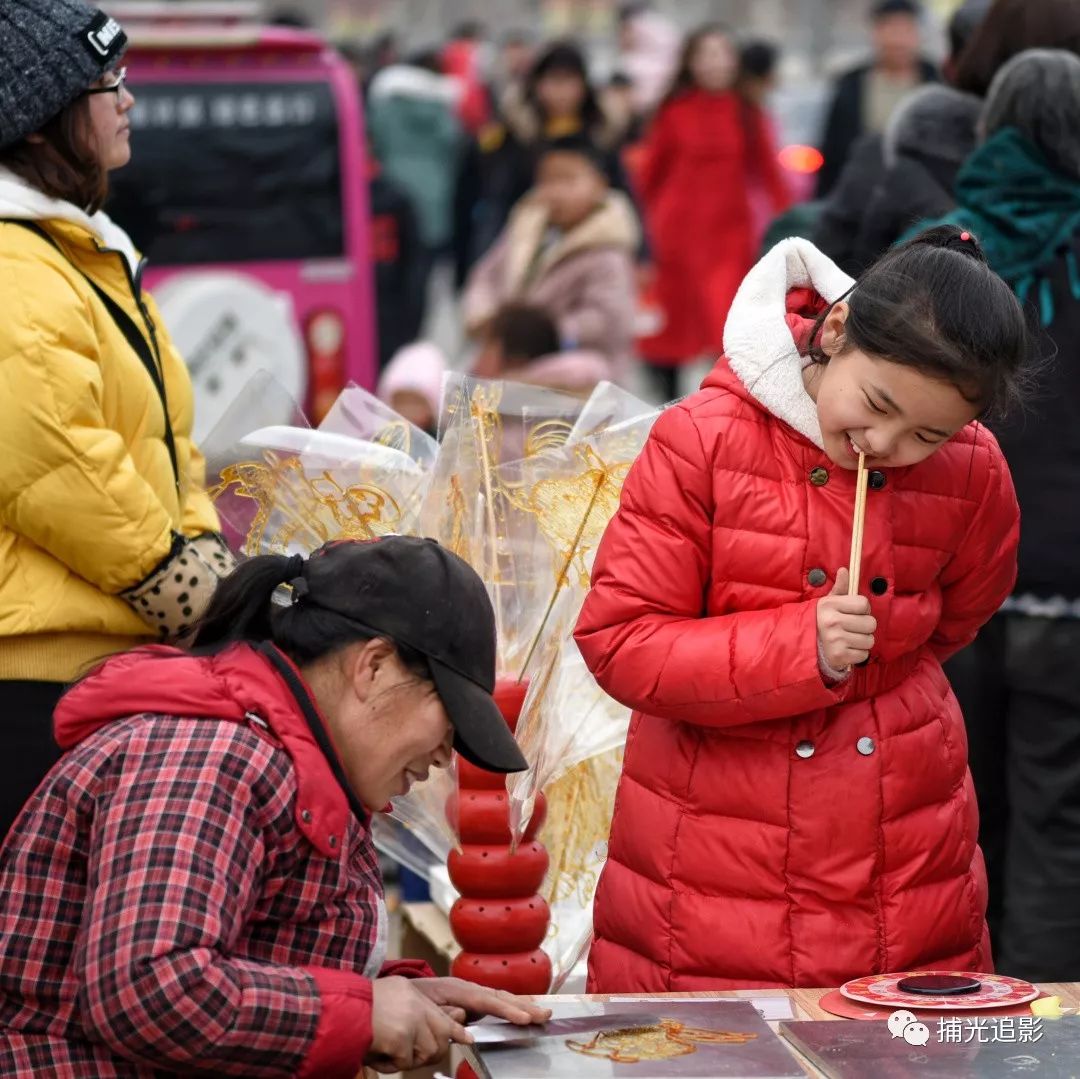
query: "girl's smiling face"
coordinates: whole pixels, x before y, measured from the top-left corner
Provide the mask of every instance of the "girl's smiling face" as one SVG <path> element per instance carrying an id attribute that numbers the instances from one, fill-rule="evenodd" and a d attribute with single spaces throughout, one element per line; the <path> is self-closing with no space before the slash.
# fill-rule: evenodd
<path id="1" fill-rule="evenodd" d="M 830 357 L 827 363 L 809 364 L 803 372 L 805 386 L 816 405 L 826 453 L 837 466 L 856 469 L 860 451 L 866 454 L 868 465 L 885 468 L 911 466 L 929 457 L 980 413 L 979 406 L 966 399 L 956 386 L 913 367 L 843 347 L 843 332 L 848 310 L 847 303 L 836 303 L 825 321 L 820 338 L 822 350 Z"/>

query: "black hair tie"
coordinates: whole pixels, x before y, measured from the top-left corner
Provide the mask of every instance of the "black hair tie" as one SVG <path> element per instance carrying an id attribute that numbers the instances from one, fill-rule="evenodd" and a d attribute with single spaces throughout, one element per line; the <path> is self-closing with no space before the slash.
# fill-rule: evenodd
<path id="1" fill-rule="evenodd" d="M 310 589 L 307 581 L 303 574 L 305 563 L 304 557 L 298 553 L 289 557 L 285 567 L 283 576 L 284 582 L 288 584 L 292 591 L 292 605 L 300 604 L 309 595 Z"/>

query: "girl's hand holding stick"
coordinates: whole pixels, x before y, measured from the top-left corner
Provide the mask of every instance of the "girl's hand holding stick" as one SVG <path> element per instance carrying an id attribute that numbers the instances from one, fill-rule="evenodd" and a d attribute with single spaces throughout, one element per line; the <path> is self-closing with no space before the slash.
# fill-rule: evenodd
<path id="1" fill-rule="evenodd" d="M 873 646 L 877 624 L 870 612 L 870 600 L 858 594 L 861 562 L 867 486 L 867 474 L 864 455 L 860 455 L 857 478 L 850 567 L 838 569 L 835 583 L 829 595 L 819 600 L 817 610 L 817 627 L 821 654 L 828 666 L 836 670 L 846 670 L 866 660 Z"/>

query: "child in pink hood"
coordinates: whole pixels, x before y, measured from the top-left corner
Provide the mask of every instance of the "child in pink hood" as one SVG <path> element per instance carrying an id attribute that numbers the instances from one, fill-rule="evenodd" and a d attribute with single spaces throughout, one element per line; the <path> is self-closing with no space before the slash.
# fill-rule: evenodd
<path id="1" fill-rule="evenodd" d="M 446 358 L 438 347 L 428 342 L 418 342 L 400 349 L 388 365 L 380 378 L 377 389 L 378 398 L 415 426 L 434 436 L 437 428 L 440 409 L 443 376 L 447 368 Z"/>

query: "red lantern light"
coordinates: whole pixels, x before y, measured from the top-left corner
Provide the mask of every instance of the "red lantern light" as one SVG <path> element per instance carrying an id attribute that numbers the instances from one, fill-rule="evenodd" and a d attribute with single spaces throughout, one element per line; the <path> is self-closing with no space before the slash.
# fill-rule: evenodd
<path id="1" fill-rule="evenodd" d="M 803 174 L 812 174 L 820 171 L 824 164 L 824 157 L 816 147 L 795 144 L 784 147 L 778 154 L 779 163 L 784 168 L 793 172 Z"/>

